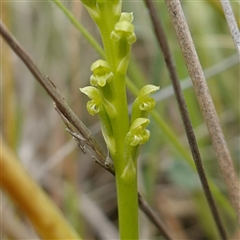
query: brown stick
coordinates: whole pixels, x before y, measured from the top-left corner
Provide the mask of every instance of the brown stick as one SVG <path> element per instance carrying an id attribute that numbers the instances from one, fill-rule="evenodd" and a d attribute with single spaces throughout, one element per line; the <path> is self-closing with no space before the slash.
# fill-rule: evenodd
<path id="1" fill-rule="evenodd" d="M 144 0 L 149 10 L 150 16 L 155 33 L 157 39 L 160 47 L 163 53 L 164 57 L 169 73 L 173 86 L 183 122 L 191 151 L 201 183 L 212 214 L 218 229 L 220 235 L 223 240 L 227 239 L 227 235 L 222 223 L 210 189 L 203 166 L 201 157 L 194 132 L 183 93 L 177 73 L 174 61 L 168 43 L 167 38 L 160 19 L 155 9 L 154 3 L 150 0 Z"/>
<path id="2" fill-rule="evenodd" d="M 237 177 L 234 168 L 230 154 L 226 143 L 224 137 L 217 115 L 206 81 L 200 62 L 198 58 L 188 26 L 179 0 L 165 0 L 166 5 L 170 15 L 173 25 L 174 26 L 179 44 L 184 56 L 186 65 L 194 87 L 198 101 L 206 123 L 210 136 L 214 148 L 217 156 L 219 165 L 228 190 L 232 204 L 235 209 L 239 222 L 240 220 L 240 189 Z"/>
<path id="3" fill-rule="evenodd" d="M 81 138 L 84 139 L 84 143 L 91 147 L 97 156 L 97 162 L 103 167 L 110 172 L 114 174 L 115 171 L 109 165 L 105 165 L 106 155 L 95 138 L 94 138 L 89 130 L 82 122 L 67 104 L 59 91 L 50 79 L 41 73 L 30 57 L 26 52 L 14 38 L 11 33 L 7 30 L 3 23 L 0 20 L 0 33 L 15 53 L 19 56 L 29 69 L 35 77 L 47 92 L 56 104 L 57 109 L 59 109 L 60 113 L 64 116 L 65 120 L 69 121 L 77 130 L 77 134 L 81 133 Z M 164 225 L 161 220 L 157 218 L 153 211 L 141 195 L 139 193 L 139 203 L 140 207 L 143 211 L 158 229 L 167 240 L 173 240 L 169 231 Z M 82 144 L 80 141 L 80 145 Z"/>

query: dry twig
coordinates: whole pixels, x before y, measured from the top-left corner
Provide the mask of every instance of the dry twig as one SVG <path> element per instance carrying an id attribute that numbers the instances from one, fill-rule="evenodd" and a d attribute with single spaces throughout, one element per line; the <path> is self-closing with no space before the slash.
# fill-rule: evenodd
<path id="1" fill-rule="evenodd" d="M 229 193 L 232 204 L 235 209 L 239 222 L 240 220 L 240 190 L 238 181 L 230 154 L 226 143 L 224 137 L 217 115 L 206 81 L 198 56 L 196 52 L 195 48 L 187 23 L 179 0 L 165 0 L 166 5 L 168 10 L 175 30 L 179 44 L 184 56 L 186 65 L 190 76 L 192 80 L 198 101 L 206 123 L 214 148 L 217 155 L 219 165 Z"/>

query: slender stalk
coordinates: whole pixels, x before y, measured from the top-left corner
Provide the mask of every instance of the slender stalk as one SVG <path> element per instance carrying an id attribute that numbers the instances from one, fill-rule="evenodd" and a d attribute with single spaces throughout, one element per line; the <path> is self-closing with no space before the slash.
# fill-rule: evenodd
<path id="1" fill-rule="evenodd" d="M 231 5 L 229 1 L 230 0 L 221 0 L 221 2 L 224 12 L 229 28 L 230 32 L 237 50 L 239 56 L 240 58 L 240 34 L 236 20 L 233 13 Z"/>
<path id="2" fill-rule="evenodd" d="M 231 157 L 226 143 L 224 137 L 217 115 L 206 81 L 200 62 L 198 58 L 188 26 L 179 0 L 165 0 L 166 5 L 170 15 L 173 25 L 175 29 L 178 41 L 184 56 L 186 65 L 190 76 L 192 80 L 198 101 L 206 123 L 217 157 L 220 168 L 228 190 L 232 204 L 235 209 L 239 221 L 240 223 L 240 189 L 238 179 L 236 175 Z"/>
<path id="3" fill-rule="evenodd" d="M 223 226 L 216 206 L 211 192 L 209 186 L 203 166 L 201 157 L 192 125 L 183 93 L 177 73 L 175 65 L 172 54 L 169 47 L 165 32 L 162 25 L 161 20 L 158 16 L 153 3 L 151 0 L 145 0 L 145 2 L 150 14 L 150 16 L 157 40 L 164 56 L 165 61 L 169 72 L 170 78 L 172 82 L 175 94 L 178 104 L 185 130 L 188 140 L 191 151 L 198 173 L 201 183 L 212 214 L 218 229 L 220 235 L 222 239 L 227 239 L 226 232 Z"/>
<path id="4" fill-rule="evenodd" d="M 123 159 L 119 157 L 118 153 L 115 156 L 112 156 L 114 163 L 115 168 L 116 184 L 117 189 L 118 209 L 118 214 L 120 234 L 120 239 L 125 240 L 129 239 L 134 240 L 139 240 L 138 219 L 138 203 L 137 180 L 137 174 L 131 183 L 126 183 L 121 177 L 124 170 Z"/>
<path id="5" fill-rule="evenodd" d="M 102 3 L 101 8 L 99 7 L 100 12 L 99 21 L 96 21 L 99 27 L 101 34 L 107 62 L 108 62 L 115 79 L 110 83 L 112 86 L 114 97 L 113 104 L 116 110 L 117 116 L 110 118 L 114 134 L 115 148 L 114 152 L 110 151 L 114 164 L 115 170 L 118 205 L 120 239 L 124 240 L 130 239 L 135 240 L 139 240 L 138 221 L 138 202 L 137 179 L 137 173 L 134 177 L 131 182 L 126 183 L 126 181 L 121 177 L 126 167 L 126 163 L 130 160 L 124 158 L 124 144 L 127 132 L 129 131 L 129 123 L 125 80 L 126 76 L 117 70 L 119 63 L 118 50 L 118 46 L 110 37 L 116 23 L 119 19 L 119 16 L 114 15 L 112 12 L 112 3 Z"/>
<path id="6" fill-rule="evenodd" d="M 130 184 L 126 184 L 126 182 L 121 179 L 121 175 L 119 176 L 118 176 L 116 171 L 116 184 L 117 188 L 118 208 L 119 227 L 120 229 L 120 239 L 125 240 L 131 239 L 132 240 L 137 240 L 139 239 L 138 218 L 138 195 L 136 194 L 137 184 L 137 178 Z"/>

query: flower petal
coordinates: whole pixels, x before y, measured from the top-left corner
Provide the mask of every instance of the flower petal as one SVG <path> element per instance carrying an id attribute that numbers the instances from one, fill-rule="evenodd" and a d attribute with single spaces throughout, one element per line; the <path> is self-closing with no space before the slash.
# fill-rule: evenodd
<path id="1" fill-rule="evenodd" d="M 154 99 L 152 98 L 145 98 L 147 99 L 143 99 L 145 100 L 141 102 L 139 106 L 140 110 L 145 111 L 149 111 L 153 109 L 155 107 L 156 103 Z"/>
<path id="2" fill-rule="evenodd" d="M 89 114 L 93 115 L 97 114 L 100 110 L 100 106 L 96 104 L 97 103 L 93 100 L 89 101 L 88 101 L 87 105 L 87 109 L 89 113 Z"/>
<path id="3" fill-rule="evenodd" d="M 133 20 L 134 19 L 132 11 L 131 13 L 123 12 L 122 11 L 121 16 L 119 21 L 126 21 L 131 23 Z"/>
<path id="4" fill-rule="evenodd" d="M 80 88 L 80 91 L 87 95 L 92 100 L 88 101 L 87 105 L 87 109 L 90 114 L 93 115 L 94 115 L 100 111 L 100 106 L 102 101 L 101 98 L 99 91 L 97 88 L 90 86 L 86 86 L 88 87 Z"/>
<path id="5" fill-rule="evenodd" d="M 149 84 L 147 85 L 145 85 L 140 91 L 138 95 L 138 97 L 139 99 L 144 98 L 155 92 L 159 90 L 160 87 L 158 86 L 153 85 Z"/>
<path id="6" fill-rule="evenodd" d="M 133 21 L 133 14 L 131 13 L 122 13 L 120 18 L 118 22 L 115 24 L 114 29 L 111 34 L 111 38 L 115 41 L 119 41 L 121 39 L 119 38 L 124 38 L 127 40 L 128 44 L 131 44 L 135 42 L 136 40 L 136 36 L 134 32 L 134 26 L 131 22 Z"/>
<path id="7" fill-rule="evenodd" d="M 86 86 L 88 87 L 80 88 L 80 91 L 86 95 L 91 99 L 97 100 L 101 100 L 101 97 L 98 89 L 94 87 L 90 86 Z"/>

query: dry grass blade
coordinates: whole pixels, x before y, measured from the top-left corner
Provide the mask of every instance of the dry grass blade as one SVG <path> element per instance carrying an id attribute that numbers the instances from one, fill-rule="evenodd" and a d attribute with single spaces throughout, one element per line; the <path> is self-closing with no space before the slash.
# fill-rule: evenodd
<path id="1" fill-rule="evenodd" d="M 166 5 L 170 15 L 174 28 L 176 32 L 177 38 L 182 51 L 189 74 L 192 80 L 199 104 L 202 112 L 210 135 L 215 151 L 217 155 L 219 165 L 229 193 L 231 201 L 235 209 L 239 222 L 240 220 L 240 192 L 239 183 L 236 175 L 231 157 L 226 143 L 224 137 L 217 115 L 212 99 L 207 86 L 205 77 L 200 63 L 195 48 L 183 11 L 179 0 L 165 0 Z"/>
<path id="2" fill-rule="evenodd" d="M 163 53 L 164 57 L 170 76 L 173 86 L 178 104 L 188 140 L 191 151 L 198 173 L 207 200 L 214 219 L 216 224 L 218 228 L 219 233 L 223 239 L 227 239 L 226 232 L 223 226 L 215 203 L 212 194 L 210 190 L 209 184 L 203 166 L 201 157 L 196 139 L 186 104 L 183 93 L 177 73 L 175 65 L 166 36 L 164 29 L 163 29 L 161 21 L 156 12 L 153 2 L 149 0 L 144 0 L 149 10 L 156 37 Z"/>
<path id="3" fill-rule="evenodd" d="M 54 101 L 61 114 L 74 126 L 81 135 L 87 145 L 91 147 L 98 158 L 97 162 L 103 167 L 114 174 L 114 170 L 109 168 L 109 166 L 105 165 L 106 155 L 102 149 L 89 130 L 82 122 L 72 110 L 65 101 L 61 94 L 56 87 L 50 80 L 49 78 L 43 75 L 23 48 L 19 44 L 14 38 L 11 33 L 7 30 L 3 23 L 0 20 L 0 33 L 15 53 L 19 56 L 29 69 L 43 87 Z M 142 207 L 141 204 L 143 200 L 142 196 L 140 200 L 139 199 L 140 206 L 149 219 L 155 219 L 154 223 L 155 225 L 166 239 L 171 240 L 171 235 L 159 219 L 157 219 L 155 215 L 153 217 L 153 212 L 145 201 Z"/>

